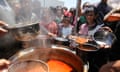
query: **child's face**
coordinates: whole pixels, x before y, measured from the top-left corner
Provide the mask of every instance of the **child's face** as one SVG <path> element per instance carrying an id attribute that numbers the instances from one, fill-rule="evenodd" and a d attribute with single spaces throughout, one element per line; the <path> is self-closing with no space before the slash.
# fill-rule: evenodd
<path id="1" fill-rule="evenodd" d="M 85 14 L 87 21 L 90 22 L 94 21 L 95 17 L 95 16 L 94 12 L 90 12 L 86 14 Z"/>
<path id="2" fill-rule="evenodd" d="M 69 25 L 69 21 L 66 20 L 63 22 L 64 26 L 68 26 Z"/>

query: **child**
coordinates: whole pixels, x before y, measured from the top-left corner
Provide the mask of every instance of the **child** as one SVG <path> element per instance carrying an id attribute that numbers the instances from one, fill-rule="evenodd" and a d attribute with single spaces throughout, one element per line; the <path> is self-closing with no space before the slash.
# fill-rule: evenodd
<path id="1" fill-rule="evenodd" d="M 73 27 L 70 23 L 70 18 L 68 17 L 64 17 L 61 24 L 59 26 L 59 36 L 66 38 L 67 36 L 72 34 Z"/>
<path id="2" fill-rule="evenodd" d="M 87 21 L 87 22 L 81 25 L 80 27 L 79 34 L 82 35 L 91 37 L 92 36 L 99 30 L 102 29 L 104 24 L 100 24 L 97 20 L 98 16 L 97 18 L 98 14 L 98 12 L 96 8 L 93 6 L 91 6 L 87 8 L 86 9 L 84 13 L 85 17 Z M 91 52 L 86 54 L 87 58 L 87 61 L 89 61 L 89 65 L 90 67 L 89 72 L 98 72 L 98 71 L 102 64 L 103 65 L 105 63 L 106 63 L 107 58 L 106 60 L 107 56 L 106 58 L 107 54 L 105 52 L 104 48 L 108 47 L 105 45 L 100 45 L 102 44 L 99 45 L 100 49 L 99 50 L 95 52 Z M 101 59 L 103 60 L 98 60 Z"/>

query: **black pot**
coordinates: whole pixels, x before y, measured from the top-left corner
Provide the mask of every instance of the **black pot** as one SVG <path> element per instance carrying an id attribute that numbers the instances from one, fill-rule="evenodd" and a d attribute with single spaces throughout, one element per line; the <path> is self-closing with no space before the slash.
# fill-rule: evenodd
<path id="1" fill-rule="evenodd" d="M 34 37 L 35 37 L 39 34 L 40 26 L 39 28 L 39 23 L 34 23 L 36 24 L 23 25 L 17 25 L 13 27 L 9 28 L 15 38 L 20 41 L 28 41 L 34 39 Z"/>

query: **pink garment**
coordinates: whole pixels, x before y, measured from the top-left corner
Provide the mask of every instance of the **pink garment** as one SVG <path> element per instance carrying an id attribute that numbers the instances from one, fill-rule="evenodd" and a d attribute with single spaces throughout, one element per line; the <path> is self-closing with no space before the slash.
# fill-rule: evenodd
<path id="1" fill-rule="evenodd" d="M 76 16 L 74 18 L 73 25 L 74 27 L 77 23 L 77 17 Z"/>
<path id="2" fill-rule="evenodd" d="M 53 21 L 47 25 L 47 28 L 51 33 L 58 34 L 58 28 L 57 24 Z"/>
<path id="3" fill-rule="evenodd" d="M 58 24 L 57 26 L 56 22 L 53 21 L 48 24 L 46 24 L 43 22 L 39 23 L 42 25 L 49 31 L 52 33 L 57 35 L 58 33 Z"/>
<path id="4" fill-rule="evenodd" d="M 88 28 L 87 24 L 82 24 L 80 27 L 79 34 L 86 35 L 88 35 Z"/>

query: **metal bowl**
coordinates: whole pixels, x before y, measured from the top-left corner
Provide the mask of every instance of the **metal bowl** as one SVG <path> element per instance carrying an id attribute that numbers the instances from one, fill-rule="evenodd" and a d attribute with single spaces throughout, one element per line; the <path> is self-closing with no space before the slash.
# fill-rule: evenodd
<path id="1" fill-rule="evenodd" d="M 105 30 L 101 30 L 97 31 L 93 36 L 93 40 L 98 44 L 101 45 L 102 44 L 111 46 L 116 38 L 116 37 L 112 32 Z"/>
<path id="2" fill-rule="evenodd" d="M 69 41 L 68 40 L 68 39 L 60 37 L 55 37 L 54 39 L 58 41 L 65 42 Z"/>

